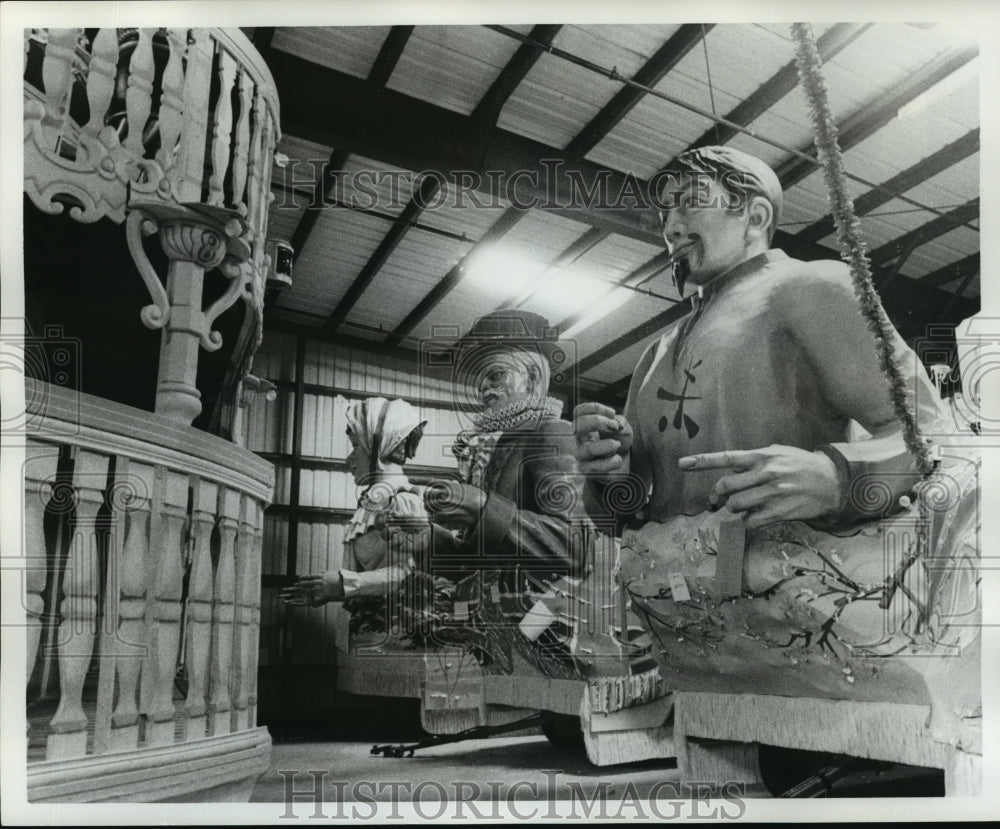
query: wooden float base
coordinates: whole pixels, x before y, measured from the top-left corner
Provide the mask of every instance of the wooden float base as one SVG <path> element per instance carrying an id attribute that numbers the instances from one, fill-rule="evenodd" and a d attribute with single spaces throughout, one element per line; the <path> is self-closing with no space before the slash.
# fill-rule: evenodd
<path id="1" fill-rule="evenodd" d="M 737 783 L 750 795 L 764 792 L 756 751 L 759 744 L 838 754 L 944 770 L 947 795 L 969 796 L 982 793 L 982 742 L 966 751 L 933 740 L 926 726 L 929 708 L 920 705 L 764 695 L 681 692 L 611 714 L 591 713 L 586 682 L 527 675 L 480 675 L 473 685 L 463 681 L 461 693 L 446 703 L 429 705 L 425 660 L 391 654 L 384 659 L 350 658 L 342 666 L 340 688 L 358 693 L 424 698 L 422 717 L 424 727 L 433 733 L 454 733 L 470 726 L 503 724 L 538 710 L 580 716 L 588 759 L 598 767 L 675 756 L 683 780 L 714 784 Z"/>

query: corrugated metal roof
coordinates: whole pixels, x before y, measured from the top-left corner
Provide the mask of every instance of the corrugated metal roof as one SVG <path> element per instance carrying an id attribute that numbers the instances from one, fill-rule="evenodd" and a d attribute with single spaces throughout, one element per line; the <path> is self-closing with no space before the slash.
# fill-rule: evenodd
<path id="1" fill-rule="evenodd" d="M 281 307 L 328 316 L 381 242 L 391 225 L 388 221 L 343 209 L 327 208 L 322 211 L 316 227 L 295 263 L 292 286 L 281 295 Z"/>
<path id="2" fill-rule="evenodd" d="M 599 76 L 547 53 L 542 53 L 505 106 L 498 123 L 500 127 L 559 148 L 566 146 L 615 94 L 621 87 L 621 83 Z M 636 36 L 638 32 L 625 27 L 579 26 L 564 26 L 552 41 L 554 46 L 574 54 L 587 54 L 592 61 L 608 68 L 614 67 L 623 77 L 632 77 L 661 44 L 652 32 L 644 31 L 641 39 Z M 676 27 L 648 27 L 659 31 L 665 41 Z"/>
<path id="3" fill-rule="evenodd" d="M 671 307 L 672 303 L 638 294 L 635 294 L 612 314 L 598 320 L 575 336 L 579 359 L 585 358 L 593 352 L 651 319 Z"/>
<path id="4" fill-rule="evenodd" d="M 473 321 L 484 314 L 494 310 L 498 302 L 496 298 L 486 293 L 458 289 L 450 293 L 435 309 L 416 325 L 410 335 L 416 341 L 432 339 L 446 341 L 452 340 L 451 332 L 457 331 L 461 333 L 467 332 Z"/>
<path id="5" fill-rule="evenodd" d="M 420 26 L 412 34 L 387 86 L 392 89 L 467 115 L 471 113 L 490 86 L 498 73 L 512 57 L 518 46 L 518 42 L 482 27 L 472 26 Z"/>
<path id="6" fill-rule="evenodd" d="M 656 88 L 711 111 L 713 96 L 717 115 L 723 115 L 754 91 L 794 56 L 787 46 L 777 41 L 772 33 L 751 27 L 722 24 L 711 28 L 702 44 L 690 51 L 678 65 Z"/>
<path id="7" fill-rule="evenodd" d="M 905 195 L 945 213 L 976 197 L 979 191 L 979 160 L 977 154 L 956 164 L 908 191 Z M 921 209 L 902 199 L 892 199 L 870 214 L 861 217 L 861 226 L 870 247 L 878 247 L 936 218 L 935 214 Z M 906 275 L 919 276 L 937 269 L 955 259 L 955 250 L 969 250 L 978 237 L 977 232 L 967 229 L 954 238 L 963 240 L 959 246 L 943 244 L 940 239 L 921 246 L 908 259 L 902 271 Z M 814 219 L 819 209 L 829 210 L 828 203 L 818 207 L 827 198 L 821 174 L 817 172 L 792 191 L 800 203 L 806 191 L 811 194 L 811 202 L 817 207 L 804 214 Z M 835 235 L 831 234 L 820 242 L 829 246 L 835 246 Z M 889 178 L 884 173 L 877 177 L 882 180 Z"/>
<path id="8" fill-rule="evenodd" d="M 407 314 L 466 252 L 470 245 L 413 229 L 403 237 L 370 286 L 352 310 L 350 317 L 352 321 L 371 327 L 384 329 L 387 334 L 400 324 Z"/>
<path id="9" fill-rule="evenodd" d="M 957 227 L 932 242 L 916 248 L 910 255 L 902 272 L 909 275 L 921 276 L 934 271 L 964 257 L 971 250 L 978 246 L 979 236 L 977 232 L 964 227 Z"/>
<path id="10" fill-rule="evenodd" d="M 663 332 L 659 331 L 644 339 L 585 373 L 582 379 L 584 383 L 595 383 L 602 385 L 614 383 L 631 374 L 646 348 L 661 336 Z"/>
<path id="11" fill-rule="evenodd" d="M 390 28 L 386 26 L 349 26 L 345 27 L 284 27 L 276 29 L 272 43 L 273 48 L 280 49 L 320 65 L 360 77 L 367 77 Z"/>
<path id="12" fill-rule="evenodd" d="M 402 171 L 391 165 L 359 155 L 353 154 L 348 157 L 341 174 L 337 176 L 338 186 L 336 190 L 341 201 L 364 210 L 373 210 L 395 217 L 401 213 L 413 195 L 414 174 Z"/>
<path id="13" fill-rule="evenodd" d="M 420 324 L 418 336 L 429 336 L 433 326 L 446 326 L 458 324 L 467 328 L 478 315 L 492 310 L 528 284 L 563 250 L 587 230 L 586 226 L 572 220 L 539 211 L 530 211 L 504 237 L 487 248 L 479 248 L 470 259 L 463 278 L 449 296 L 448 301 L 441 304 Z M 449 269 L 443 268 L 442 275 Z"/>
<path id="14" fill-rule="evenodd" d="M 276 163 L 272 166 L 271 177 L 272 187 L 300 188 L 304 191 L 311 192 L 310 182 L 314 182 L 328 160 L 332 150 L 325 145 L 290 135 L 284 134 L 276 149 L 276 156 L 286 155 L 287 161 L 282 164 Z"/>
<path id="15" fill-rule="evenodd" d="M 588 267 L 606 278 L 622 278 L 661 252 L 663 248 L 613 233 L 589 251 L 582 260 Z"/>
<path id="16" fill-rule="evenodd" d="M 434 326 L 468 327 L 472 320 L 536 283 L 539 291 L 521 302 L 555 321 L 565 319 L 596 293 L 611 298 L 610 282 L 620 280 L 661 251 L 659 246 L 612 234 L 543 285 L 535 282 L 557 255 L 588 231 L 590 224 L 533 209 L 488 251 L 477 251 L 465 276 L 410 333 L 416 338 L 429 336 Z M 445 189 L 443 206 L 423 211 L 347 317 L 346 331 L 377 341 L 400 323 L 503 214 L 506 207 L 456 209 L 454 187 Z M 387 84 L 395 90 L 466 115 L 472 112 L 521 44 L 484 26 L 416 26 Z M 655 88 L 710 113 L 725 114 L 795 58 L 787 23 L 716 25 Z M 831 105 L 838 121 L 877 103 L 957 42 L 945 30 L 878 22 L 823 66 Z M 623 85 L 544 51 L 514 90 L 500 114 L 498 126 L 556 149 L 566 146 Z M 295 283 L 280 299 L 280 307 L 317 316 L 302 318 L 318 326 L 336 305 L 392 225 L 383 219 L 340 209 L 324 210 L 295 264 Z M 885 182 L 979 125 L 979 79 L 972 78 L 909 118 L 894 118 L 843 154 L 848 172 L 875 184 Z M 710 129 L 712 119 L 647 94 L 586 155 L 590 161 L 646 178 Z M 629 78 L 678 30 L 673 24 L 650 26 L 562 26 L 553 45 Z M 389 29 L 385 27 L 347 27 L 338 29 L 276 30 L 273 47 L 359 77 L 366 77 Z M 797 86 L 749 125 L 760 138 L 740 133 L 728 144 L 751 152 L 777 167 L 790 158 L 789 149 L 812 149 L 812 126 L 802 90 Z M 385 216 L 398 216 L 411 195 L 412 173 L 353 154 L 346 163 L 351 195 Z M 670 306 L 665 300 L 636 294 L 583 327 L 574 335 L 584 357 Z M 945 212 L 979 195 L 979 158 L 975 154 L 911 188 L 906 197 Z M 915 249 L 902 272 L 917 277 L 978 252 L 978 232 L 958 227 Z M 826 187 L 818 169 L 787 190 L 781 229 L 794 234 L 830 211 Z M 872 249 L 927 223 L 936 216 L 895 198 L 861 219 Z M 640 342 L 587 372 L 584 381 L 612 382 L 627 374 L 643 346 Z M 287 207 L 272 210 L 268 236 L 289 238 L 302 219 L 304 197 L 284 197 Z M 332 148 L 286 135 L 278 148 L 292 160 L 325 162 Z M 310 192 L 308 171 L 301 165 L 274 174 L 276 184 L 294 182 L 301 192 Z M 664 296 L 675 296 L 669 273 L 662 273 L 643 287 Z M 869 184 L 848 180 L 848 191 L 855 199 L 869 189 Z M 814 25 L 816 37 L 834 24 Z M 396 198 L 388 191 L 398 173 Z M 835 248 L 832 235 L 819 243 Z M 510 27 L 527 34 L 531 25 Z M 978 277 L 965 292 L 978 290 Z M 362 170 L 369 178 L 358 187 Z"/>
<path id="17" fill-rule="evenodd" d="M 419 220 L 421 224 L 452 234 L 467 236 L 470 241 L 477 241 L 498 220 L 509 205 L 504 198 L 447 185 L 442 189 L 439 206 L 430 206 L 420 214 Z"/>
<path id="18" fill-rule="evenodd" d="M 309 200 L 307 197 L 283 190 L 275 193 L 275 198 L 270 207 L 268 214 L 268 220 L 267 239 L 289 241 L 298 226 Z"/>
<path id="19" fill-rule="evenodd" d="M 980 167 L 979 153 L 953 165 L 946 170 L 907 191 L 907 195 L 926 204 L 942 209 L 967 201 L 979 195 Z M 888 204 L 878 212 L 889 209 Z"/>
<path id="20" fill-rule="evenodd" d="M 648 178 L 672 158 L 696 140 L 710 127 L 712 122 L 671 103 L 646 96 L 642 99 L 619 123 L 598 146 L 587 155 L 588 159 L 607 166 L 629 172 L 641 178 Z"/>

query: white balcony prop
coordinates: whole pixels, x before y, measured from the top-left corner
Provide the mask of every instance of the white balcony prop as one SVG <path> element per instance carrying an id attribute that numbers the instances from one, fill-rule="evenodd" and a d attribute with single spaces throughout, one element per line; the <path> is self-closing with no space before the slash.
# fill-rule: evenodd
<path id="1" fill-rule="evenodd" d="M 25 470 L 25 539 L 28 567 L 28 799 L 33 802 L 149 801 L 176 798 L 246 799 L 255 780 L 268 766 L 271 742 L 266 729 L 256 727 L 256 685 L 263 511 L 271 499 L 272 465 L 232 443 L 152 413 L 27 379 L 35 425 L 28 440 Z"/>
<path id="2" fill-rule="evenodd" d="M 28 29 L 24 39 L 25 93 L 25 191 L 39 210 L 60 214 L 68 204 L 70 217 L 85 223 L 107 218 L 126 225 L 129 249 L 153 302 L 140 312 L 146 327 L 163 329 L 155 411 L 177 422 L 190 424 L 202 409 L 195 384 L 199 346 L 214 351 L 222 346 L 221 334 L 211 328 L 215 319 L 242 298 L 249 307 L 238 347 L 246 369 L 261 335 L 264 289 L 269 263 L 265 242 L 274 149 L 280 137 L 278 102 L 271 73 L 248 39 L 236 29 L 99 29 L 88 38 L 85 29 Z M 202 310 L 203 275 L 218 267 L 230 282 L 223 298 Z M 157 232 L 169 262 L 167 274 L 157 275 L 143 249 L 141 235 Z"/>
<path id="3" fill-rule="evenodd" d="M 270 737 L 256 725 L 258 640 L 263 513 L 272 496 L 272 465 L 230 441 L 189 426 L 202 409 L 196 381 L 199 349 L 220 349 L 219 317 L 242 299 L 245 315 L 230 357 L 235 379 L 230 410 L 245 402 L 240 388 L 261 338 L 265 280 L 270 266 L 265 246 L 271 170 L 279 129 L 279 108 L 272 77 L 259 54 L 237 29 L 26 29 L 24 41 L 24 190 L 38 209 L 86 223 L 105 220 L 124 225 L 123 236 L 151 302 L 136 311 L 147 328 L 162 330 L 154 414 L 26 377 L 28 428 L 25 468 L 25 599 L 28 655 L 28 799 L 32 802 L 79 802 L 247 799 L 255 780 L 269 765 Z M 159 274 L 143 236 L 155 234 L 168 264 Z M 210 279 L 214 301 L 204 308 L 203 287 Z"/>

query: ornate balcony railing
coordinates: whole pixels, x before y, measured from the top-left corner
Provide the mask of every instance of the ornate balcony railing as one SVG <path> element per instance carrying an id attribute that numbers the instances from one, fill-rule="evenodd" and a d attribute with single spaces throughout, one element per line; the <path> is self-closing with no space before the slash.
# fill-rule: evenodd
<path id="1" fill-rule="evenodd" d="M 244 799 L 269 762 L 270 742 L 266 729 L 256 727 L 256 690 L 263 511 L 272 496 L 272 466 L 236 445 L 159 416 L 29 379 L 24 503 L 28 645 L 28 796 L 30 801 L 141 801 L 183 798 Z"/>
<path id="2" fill-rule="evenodd" d="M 248 310 L 233 362 L 245 375 L 261 335 L 265 279 L 270 266 L 265 240 L 274 149 L 280 136 L 278 99 L 268 67 L 239 30 L 223 29 L 26 29 L 24 35 L 24 190 L 39 210 L 59 214 L 69 205 L 69 216 L 84 223 L 106 218 L 126 225 L 127 244 L 153 303 L 140 310 L 143 323 L 164 331 L 158 378 L 156 411 L 179 422 L 190 423 L 202 411 L 196 382 L 199 347 L 216 351 L 223 343 L 212 323 L 242 297 Z M 226 291 L 206 309 L 201 308 L 203 275 L 217 267 L 229 282 Z M 167 275 L 157 275 L 143 248 L 142 236 L 157 232 L 169 263 Z"/>

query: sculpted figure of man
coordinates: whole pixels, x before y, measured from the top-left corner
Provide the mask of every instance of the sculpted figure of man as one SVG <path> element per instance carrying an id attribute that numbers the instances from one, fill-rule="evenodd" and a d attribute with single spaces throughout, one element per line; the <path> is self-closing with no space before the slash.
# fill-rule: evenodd
<path id="1" fill-rule="evenodd" d="M 681 154 L 661 190 L 663 236 L 669 251 L 681 253 L 674 277 L 695 287 L 692 312 L 645 351 L 634 372 L 624 414 L 594 402 L 576 407 L 577 456 L 581 470 L 600 485 L 632 473 L 646 487 L 647 501 L 634 517 L 661 522 L 680 514 L 693 515 L 725 503 L 752 528 L 787 520 L 807 520 L 832 529 L 883 515 L 884 504 L 869 514 L 857 491 L 876 474 L 893 492 L 893 504 L 920 478 L 906 446 L 872 336 L 854 294 L 847 265 L 838 261 L 799 261 L 770 246 L 782 209 L 782 189 L 774 172 L 761 160 L 728 147 L 706 147 Z M 941 417 L 938 397 L 912 351 L 894 331 L 894 344 L 916 399 L 920 419 Z M 850 441 L 852 420 L 864 428 L 872 439 Z"/>

